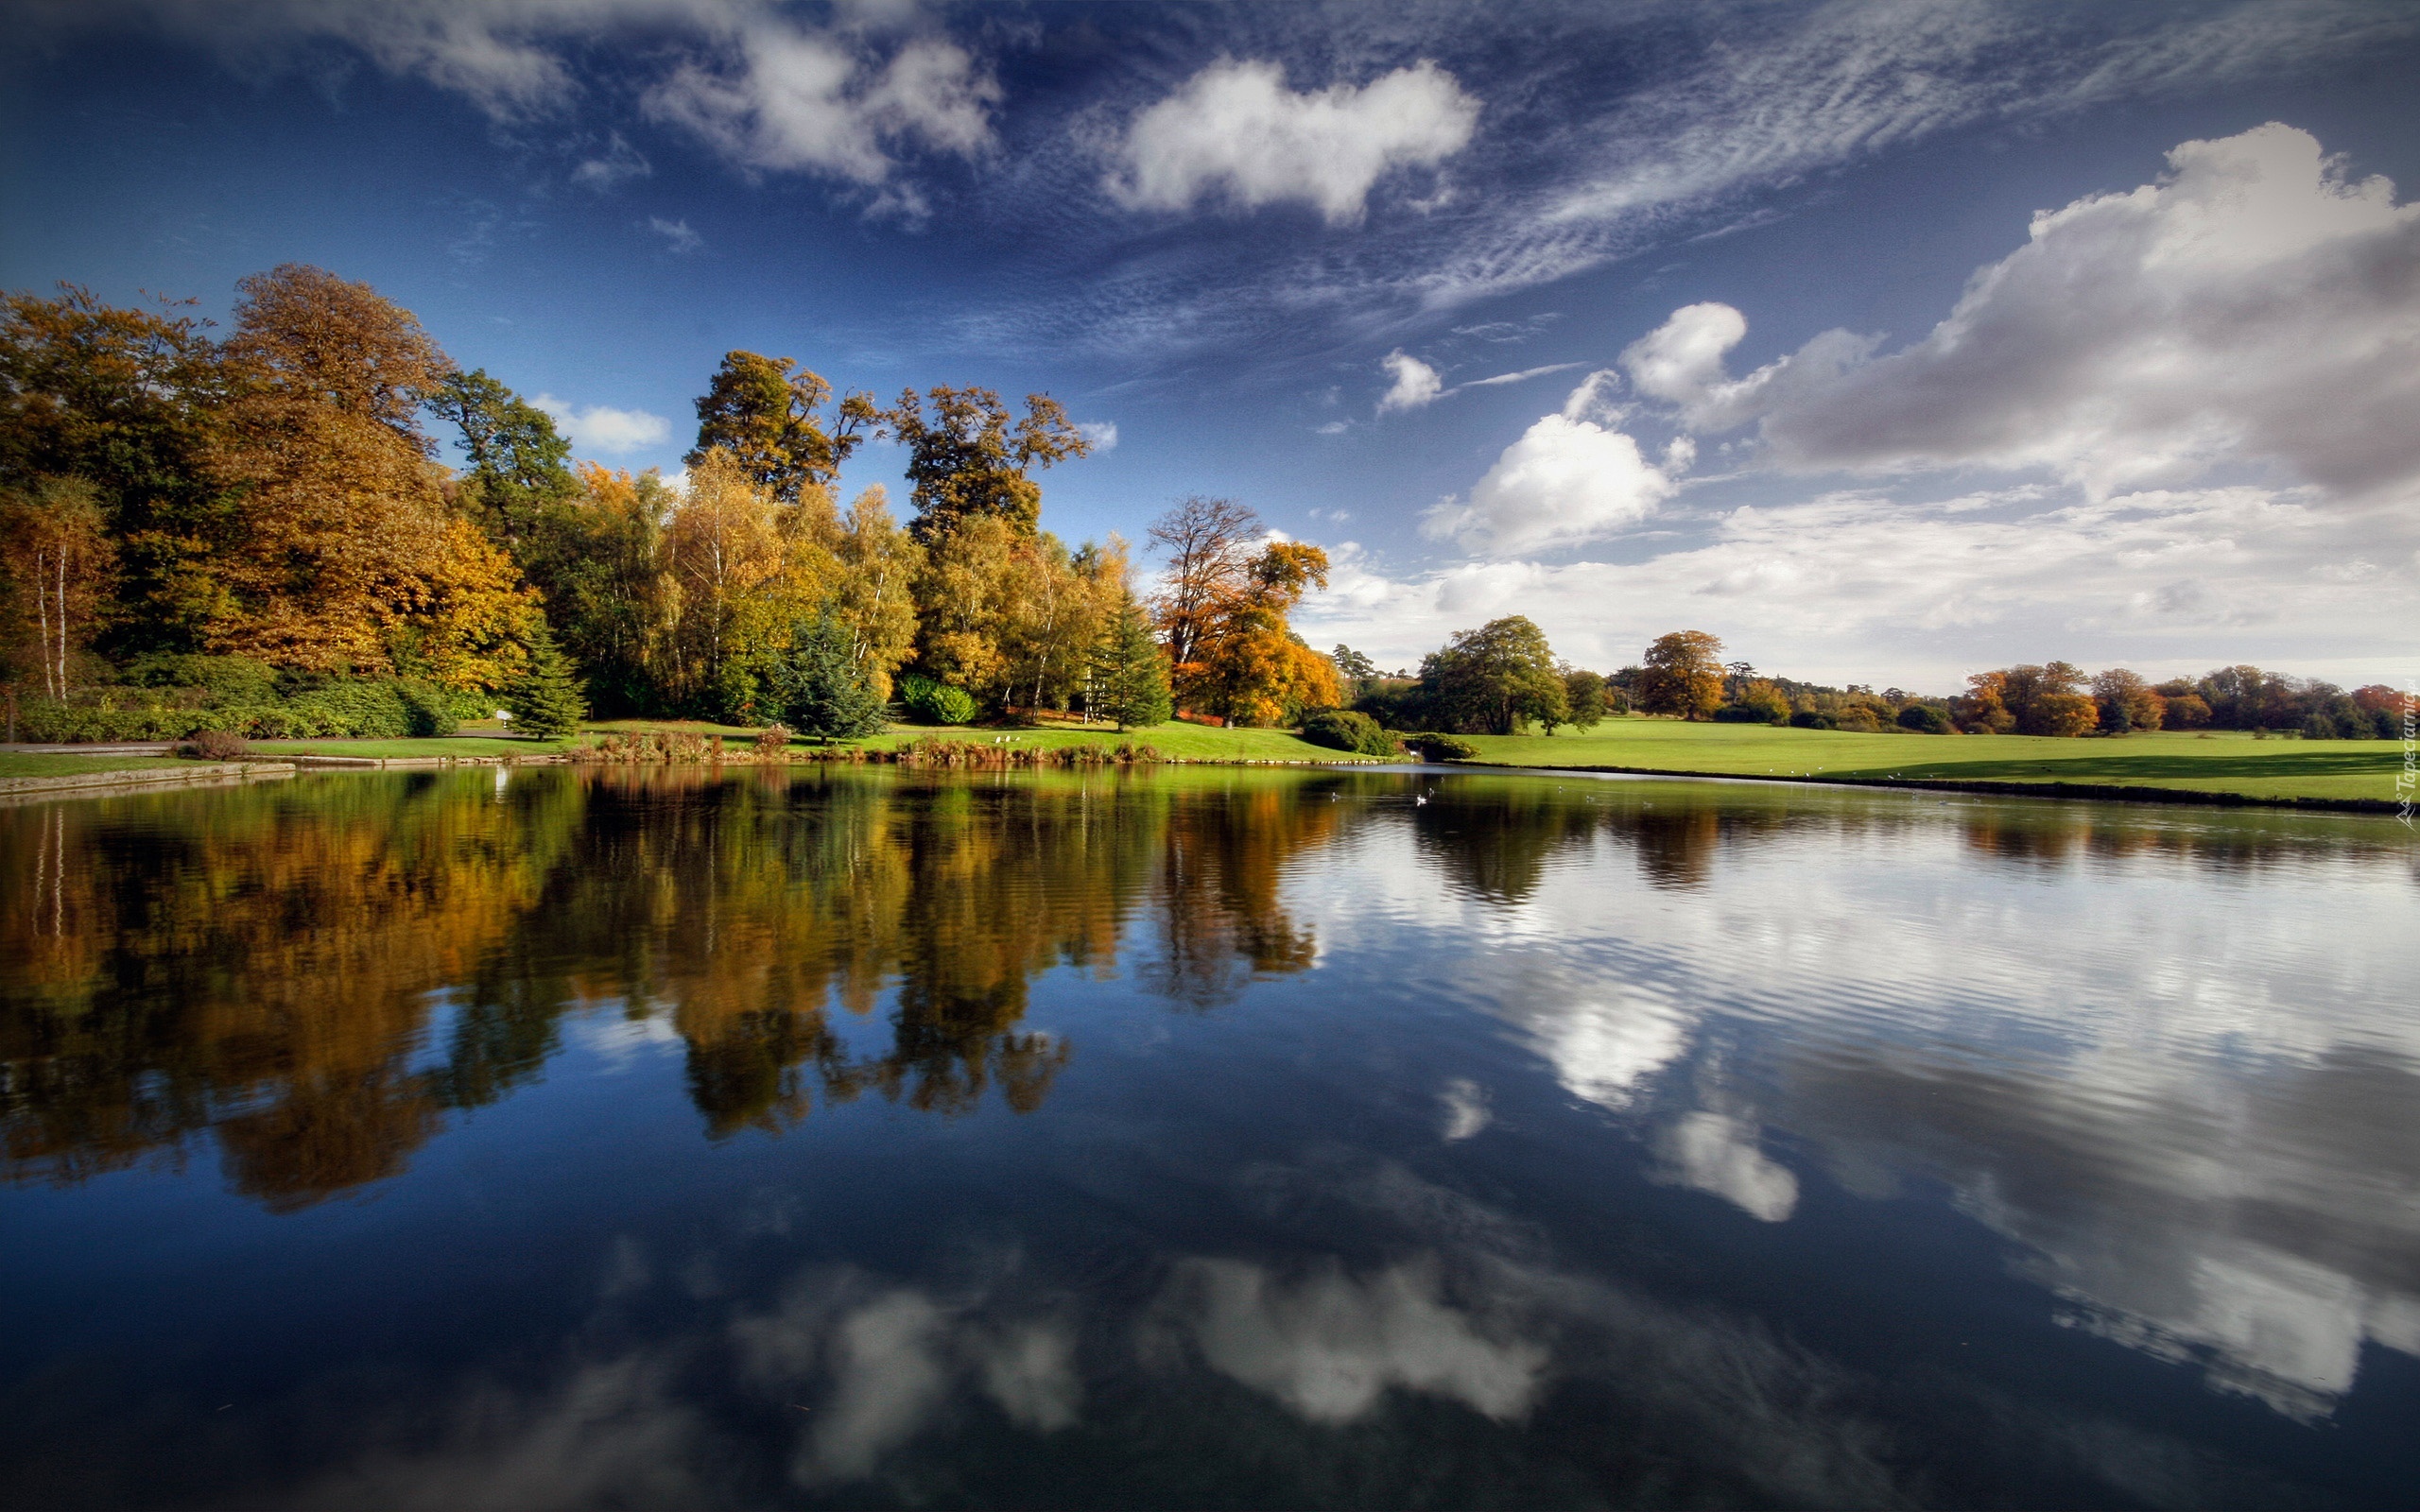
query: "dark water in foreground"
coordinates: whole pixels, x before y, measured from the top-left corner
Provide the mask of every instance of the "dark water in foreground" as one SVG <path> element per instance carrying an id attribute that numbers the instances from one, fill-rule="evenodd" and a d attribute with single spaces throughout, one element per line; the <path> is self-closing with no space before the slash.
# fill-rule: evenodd
<path id="1" fill-rule="evenodd" d="M 549 772 L 364 776 L 0 810 L 0 1504 L 33 1507 L 2115 1505 L 2409 1505 L 2420 1449 L 2420 868 L 2394 821 L 1564 778 L 1180 771 L 1129 778 Z"/>

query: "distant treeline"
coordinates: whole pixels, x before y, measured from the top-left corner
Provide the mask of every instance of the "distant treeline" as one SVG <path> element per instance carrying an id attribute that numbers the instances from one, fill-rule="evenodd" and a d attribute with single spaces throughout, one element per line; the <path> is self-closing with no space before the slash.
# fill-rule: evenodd
<path id="1" fill-rule="evenodd" d="M 1724 662 L 1721 640 L 1703 631 L 1678 631 L 1657 638 L 1638 662 L 1603 676 L 1558 660 L 1536 625 L 1513 615 L 1458 635 L 1411 673 L 1384 674 L 1365 656 L 1340 644 L 1332 655 L 1348 682 L 1355 709 L 1387 730 L 1507 734 L 1570 724 L 1585 730 L 1613 712 L 1869 732 L 1895 729 L 1926 733 L 2013 733 L 2058 736 L 2208 729 L 2288 732 L 2322 739 L 2400 738 L 2411 705 L 2406 695 L 2382 683 L 2351 690 L 2241 665 L 2155 684 L 2122 667 L 2092 675 L 2064 661 L 1975 674 L 1961 696 L 1934 696 L 1858 685 L 1839 689 L 1761 673 L 1745 661 Z"/>

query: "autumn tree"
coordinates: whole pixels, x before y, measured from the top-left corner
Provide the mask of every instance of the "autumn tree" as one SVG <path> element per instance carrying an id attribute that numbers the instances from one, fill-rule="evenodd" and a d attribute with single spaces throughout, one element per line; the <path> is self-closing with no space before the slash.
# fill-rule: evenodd
<path id="1" fill-rule="evenodd" d="M 2166 701 L 2143 678 L 2128 669 L 2104 670 L 2091 680 L 2091 695 L 2097 708 L 2098 726 L 2102 731 L 2115 734 L 2136 730 L 2154 730 L 2163 727 Z"/>
<path id="2" fill-rule="evenodd" d="M 828 610 L 850 632 L 850 661 L 878 697 L 889 698 L 895 672 L 913 653 L 917 625 L 913 590 L 924 561 L 925 551 L 890 514 L 884 489 L 876 484 L 862 491 L 838 524 L 830 545 L 839 569 Z"/>
<path id="3" fill-rule="evenodd" d="M 0 299 L 0 487 L 29 493 L 47 477 L 79 477 L 92 484 L 117 558 L 112 641 L 125 649 L 191 651 L 222 601 L 201 569 L 222 540 L 215 529 L 219 490 L 209 463 L 225 395 L 221 355 L 200 321 L 171 302 L 153 310 L 111 307 L 79 286 L 62 284 L 52 299 L 16 292 Z"/>
<path id="4" fill-rule="evenodd" d="M 927 546 L 975 517 L 995 517 L 1028 536 L 1038 528 L 1041 490 L 1030 472 L 1091 453 L 1091 444 L 1068 420 L 1062 405 L 1044 394 L 1028 395 L 1026 417 L 1015 421 L 996 392 L 986 388 L 934 386 L 924 398 L 906 388 L 895 405 L 880 413 L 878 433 L 897 439 L 908 452 L 908 472 L 917 515 L 909 530 Z"/>
<path id="5" fill-rule="evenodd" d="M 1545 635 L 1524 616 L 1507 616 L 1452 636 L 1445 646 L 1425 658 L 1420 670 L 1420 704 L 1439 730 L 1512 735 L 1532 720 L 1549 730 L 1569 717 L 1568 693 Z"/>
<path id="6" fill-rule="evenodd" d="M 1197 711 L 1218 714 L 1233 723 L 1266 726 L 1297 721 L 1310 711 L 1337 706 L 1343 697 L 1333 662 L 1313 649 L 1290 627 L 1289 613 L 1310 591 L 1326 587 L 1329 558 L 1322 548 L 1306 543 L 1271 540 L 1247 560 L 1241 578 L 1221 593 L 1195 640 L 1193 660 L 1173 668 L 1178 699 Z"/>
<path id="7" fill-rule="evenodd" d="M 5 575 L 17 644 L 27 648 L 46 696 L 64 697 L 71 685 L 74 658 L 93 641 L 114 572 L 114 554 L 107 535 L 97 488 L 85 478 L 43 477 L 27 490 L 0 491 L 0 540 L 6 546 Z"/>
<path id="8" fill-rule="evenodd" d="M 1654 641 L 1646 653 L 1637 679 L 1636 697 L 1641 711 L 1652 714 L 1670 714 L 1692 720 L 1707 718 L 1721 705 L 1725 669 L 1720 659 L 1723 643 L 1707 632 L 1688 630 L 1668 633 Z"/>
<path id="9" fill-rule="evenodd" d="M 1999 696 L 2019 734 L 2067 737 L 2084 734 L 2097 727 L 2100 713 L 2092 697 L 2083 691 L 2086 681 L 2082 669 L 2061 661 L 2042 665 L 2022 665 L 2003 670 Z"/>
<path id="10" fill-rule="evenodd" d="M 715 447 L 692 466 L 684 494 L 666 523 L 662 552 L 676 597 L 668 645 L 666 695 L 675 706 L 737 722 L 751 722 L 765 694 L 765 679 L 788 649 L 793 625 L 821 608 L 837 575 L 833 555 L 818 537 L 816 515 L 830 510 L 828 496 L 815 490 L 801 506 L 785 510 L 731 452 Z"/>
<path id="11" fill-rule="evenodd" d="M 558 641 L 583 674 L 587 699 L 602 713 L 652 712 L 666 676 L 668 633 L 679 606 L 663 546 L 666 524 L 679 496 L 651 470 L 636 476 L 583 462 L 575 470 L 579 492 L 541 506 L 519 550 L 528 577 L 544 594 L 544 613 Z"/>
<path id="12" fill-rule="evenodd" d="M 537 515 L 548 505 L 578 495 L 582 486 L 569 466 L 570 442 L 558 432 L 551 417 L 482 370 L 446 375 L 428 403 L 431 409 L 458 429 L 467 466 L 458 482 L 462 509 L 520 560 L 523 547 L 535 528 Z"/>
<path id="13" fill-rule="evenodd" d="M 834 486 L 842 465 L 883 417 L 869 394 L 850 393 L 826 416 L 833 390 L 827 380 L 784 357 L 769 357 L 743 351 L 727 352 L 705 395 L 695 402 L 700 422 L 696 446 L 683 458 L 691 468 L 717 448 L 730 454 L 752 483 L 782 505 L 798 504 L 804 489 Z"/>
<path id="14" fill-rule="evenodd" d="M 454 370 L 414 318 L 368 287 L 313 267 L 290 265 L 241 281 L 236 330 L 225 348 L 230 396 L 216 467 L 232 498 L 219 550 L 201 568 L 221 602 L 205 632 L 209 648 L 306 670 L 420 670 L 397 661 L 424 655 L 444 664 L 441 678 L 461 686 L 496 687 L 517 668 L 538 611 L 510 563 L 444 503 L 431 440 L 418 426 L 419 414 Z"/>
<path id="15" fill-rule="evenodd" d="M 1167 558 L 1163 589 L 1151 605 L 1157 626 L 1180 676 L 1201 662 L 1200 650 L 1211 628 L 1246 589 L 1253 560 L 1266 532 L 1256 512 L 1235 500 L 1196 495 L 1184 499 L 1153 523 L 1147 538 Z"/>
<path id="16" fill-rule="evenodd" d="M 1143 608 L 1131 592 L 1123 592 L 1094 643 L 1088 666 L 1086 707 L 1088 716 L 1097 713 L 1115 724 L 1119 730 L 1158 725 L 1169 719 L 1173 710 L 1167 662 Z"/>

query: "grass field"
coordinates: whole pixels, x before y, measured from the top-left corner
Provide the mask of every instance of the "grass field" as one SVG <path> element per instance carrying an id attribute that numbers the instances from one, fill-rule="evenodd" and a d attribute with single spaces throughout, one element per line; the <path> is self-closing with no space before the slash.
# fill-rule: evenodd
<path id="1" fill-rule="evenodd" d="M 1743 777 L 1811 777 L 1862 781 L 1918 780 L 2141 786 L 2269 799 L 2391 799 L 2404 755 L 2397 742 L 2256 739 L 2245 732 L 2158 732 L 2102 738 L 1877 734 L 1626 717 L 1607 721 L 1586 735 L 1566 730 L 1553 736 L 1468 737 L 1485 765 L 1673 771 Z"/>
<path id="2" fill-rule="evenodd" d="M 190 767 L 195 764 L 172 757 L 117 756 L 0 752 L 0 779 L 41 778 L 90 773 Z"/>

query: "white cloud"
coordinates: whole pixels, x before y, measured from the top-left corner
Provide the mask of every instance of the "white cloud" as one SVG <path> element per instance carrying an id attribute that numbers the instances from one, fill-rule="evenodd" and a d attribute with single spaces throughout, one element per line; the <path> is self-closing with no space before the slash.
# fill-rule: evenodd
<path id="1" fill-rule="evenodd" d="M 1392 378 L 1392 385 L 1377 404 L 1377 414 L 1421 407 L 1435 401 L 1443 392 L 1441 377 L 1431 366 L 1396 349 L 1382 359 L 1382 366 Z"/>
<path id="2" fill-rule="evenodd" d="M 581 161 L 569 176 L 573 183 L 599 194 L 607 193 L 628 180 L 652 176 L 652 164 L 616 131 L 611 133 L 605 148 L 595 156 Z"/>
<path id="3" fill-rule="evenodd" d="M 990 110 L 1001 98 L 998 85 L 963 48 L 944 40 L 926 38 L 908 43 L 877 72 L 851 39 L 767 19 L 744 26 L 728 55 L 713 62 L 685 62 L 646 94 L 648 113 L 690 130 L 734 162 L 752 168 L 814 171 L 873 186 L 886 180 L 893 165 L 888 145 L 913 139 L 938 150 L 974 157 L 991 145 Z"/>
<path id="4" fill-rule="evenodd" d="M 1543 366 L 1470 381 L 1457 386 L 1456 390 L 1486 387 L 1506 386 L 1558 372 L 1575 369 L 1583 365 L 1576 362 L 1568 362 Z"/>
<path id="5" fill-rule="evenodd" d="M 1176 1286 L 1189 1293 L 1195 1342 L 1211 1367 L 1277 1399 L 1310 1421 L 1336 1426 L 1366 1417 L 1391 1386 L 1445 1397 L 1498 1420 L 1524 1417 L 1540 1388 L 1549 1351 L 1532 1343 L 1492 1339 L 1465 1314 L 1441 1300 L 1435 1268 L 1417 1262 L 1397 1265 L 1360 1282 L 1333 1267 L 1288 1286 L 1258 1266 L 1227 1260 L 1188 1260 L 1178 1264 Z"/>
<path id="6" fill-rule="evenodd" d="M 647 70 L 671 63 L 641 92 L 648 114 L 685 128 L 743 168 L 821 173 L 861 185 L 882 185 L 895 169 L 894 148 L 910 141 L 936 151 L 974 157 L 992 146 L 991 112 L 1001 97 L 997 84 L 965 49 L 942 37 L 915 33 L 913 13 L 896 7 L 843 6 L 822 26 L 801 23 L 764 0 L 384 0 L 374 5 L 327 5 L 315 0 L 106 0 L 51 19 L 54 25 L 94 25 L 131 16 L 206 45 L 247 72 L 291 65 L 312 46 L 331 43 L 352 49 L 387 73 L 414 77 L 467 99 L 496 121 L 517 123 L 562 114 L 594 90 L 568 60 L 575 51 L 628 43 L 619 53 Z M 644 160 L 615 137 L 614 149 L 573 169 L 574 181 L 599 191 L 648 170 Z"/>
<path id="7" fill-rule="evenodd" d="M 1763 1222 L 1783 1222 L 1793 1212 L 1800 1192 L 1795 1175 L 1766 1157 L 1758 1147 L 1756 1125 L 1716 1112 L 1702 1110 L 1688 1113 L 1660 1133 L 1655 1143 L 1663 1163 L 1657 1175 L 1666 1179 L 1723 1197 Z"/>
<path id="8" fill-rule="evenodd" d="M 651 231 L 666 239 L 671 251 L 677 254 L 685 254 L 699 249 L 703 244 L 702 237 L 688 226 L 684 218 L 670 220 L 656 216 L 649 216 L 648 226 Z"/>
<path id="9" fill-rule="evenodd" d="M 1317 644 L 1341 638 L 1386 661 L 1412 661 L 1454 631 L 1504 613 L 1527 613 L 1573 660 L 1609 669 L 1635 660 L 1654 635 L 1681 627 L 1712 630 L 1746 658 L 1794 677 L 1953 691 L 1968 670 L 2059 656 L 2089 665 L 2127 664 L 2161 677 L 2238 662 L 2276 665 L 2346 683 L 2402 679 L 2416 650 L 2420 588 L 2408 571 L 2348 593 L 2332 576 L 2349 563 L 2420 561 L 2420 517 L 2407 507 L 2321 508 L 2302 494 L 2247 487 L 2148 492 L 2058 505 L 2051 486 L 2027 486 L 1910 504 L 1882 491 L 1841 491 L 1794 505 L 1737 508 L 1714 521 L 1710 540 L 1631 562 L 1479 560 L 1397 577 L 1359 555 L 1332 573 L 1330 592 L 1304 606 L 1302 624 Z"/>
<path id="10" fill-rule="evenodd" d="M 1474 133 L 1481 102 L 1463 92 L 1454 77 L 1426 60 L 1358 87 L 1340 82 L 1322 91 L 1299 94 L 1287 89 L 1283 65 L 1272 62 L 1223 60 L 1205 68 L 1171 94 L 1136 114 L 1116 151 L 1117 164 L 1105 185 L 1114 198 L 1132 209 L 1183 210 L 1209 194 L 1222 192 L 1243 208 L 1293 200 L 1315 206 L 1330 223 L 1350 223 L 1363 216 L 1368 195 L 1380 178 L 1400 167 L 1433 167 L 1464 148 Z"/>
<path id="11" fill-rule="evenodd" d="M 1113 421 L 1080 422 L 1076 428 L 1097 452 L 1109 452 L 1118 445 L 1119 434 L 1117 425 Z"/>
<path id="12" fill-rule="evenodd" d="M 1472 552 L 1501 558 L 1576 544 L 1607 536 L 1641 520 L 1677 490 L 1677 475 L 1687 468 L 1695 454 L 1684 438 L 1660 464 L 1648 461 L 1634 438 L 1588 417 L 1603 413 L 1598 396 L 1614 375 L 1600 371 L 1574 390 L 1562 413 L 1542 418 L 1502 454 L 1463 502 L 1448 499 L 1424 515 L 1423 531 L 1434 539 L 1453 539 Z"/>
<path id="13" fill-rule="evenodd" d="M 1738 312 L 1718 304 L 1689 305 L 1622 355 L 1638 391 L 1674 404 L 1689 425 L 1720 430 L 1756 420 L 1770 459 L 1789 469 L 1889 472 L 1962 464 L 2048 468 L 2101 499 L 2123 488 L 2187 480 L 2219 462 L 2275 459 L 2341 495 L 2406 489 L 2420 479 L 2420 206 L 2397 205 L 2384 178 L 2352 181 L 2308 133 L 2274 123 L 2228 139 L 2184 144 L 2169 154 L 2170 174 L 2129 193 L 2092 197 L 2035 217 L 2027 246 L 1977 272 L 1952 313 L 1920 342 L 1876 359 L 1873 340 L 1834 331 L 1735 382 L 1720 359 L 1746 331 Z"/>
<path id="14" fill-rule="evenodd" d="M 548 414 L 576 444 L 588 451 L 619 455 L 665 442 L 671 433 L 666 419 L 643 411 L 597 405 L 579 408 L 543 392 L 532 399 L 533 405 Z"/>

